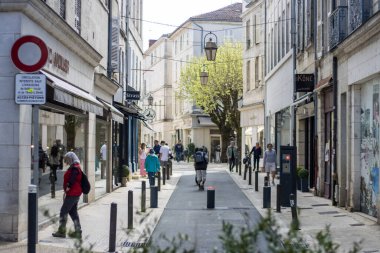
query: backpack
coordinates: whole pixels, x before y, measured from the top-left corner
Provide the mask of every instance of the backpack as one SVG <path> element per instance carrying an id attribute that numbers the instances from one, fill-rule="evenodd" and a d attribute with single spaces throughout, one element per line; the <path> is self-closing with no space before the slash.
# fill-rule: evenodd
<path id="1" fill-rule="evenodd" d="M 81 185 L 82 191 L 84 194 L 88 194 L 90 192 L 91 188 L 90 181 L 89 183 L 88 178 L 86 174 L 82 171 Z"/>
<path id="2" fill-rule="evenodd" d="M 57 145 L 53 145 L 53 147 L 51 149 L 51 156 L 56 157 L 57 157 L 59 150 Z"/>
<path id="3" fill-rule="evenodd" d="M 205 162 L 204 156 L 203 152 L 199 151 L 198 150 L 195 154 L 194 159 L 196 164 L 197 163 L 201 163 Z"/>

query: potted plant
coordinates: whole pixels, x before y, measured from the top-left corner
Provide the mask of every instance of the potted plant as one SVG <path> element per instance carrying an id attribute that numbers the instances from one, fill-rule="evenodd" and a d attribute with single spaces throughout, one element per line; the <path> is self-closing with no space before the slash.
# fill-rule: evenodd
<path id="1" fill-rule="evenodd" d="M 296 180 L 297 190 L 301 190 L 301 178 L 299 176 L 299 171 L 303 169 L 302 167 L 297 167 L 296 170 Z"/>
<path id="2" fill-rule="evenodd" d="M 122 168 L 122 180 L 121 185 L 122 187 L 126 187 L 127 183 L 127 180 L 130 174 L 130 173 L 129 169 L 127 165 L 123 165 Z"/>
<path id="3" fill-rule="evenodd" d="M 309 171 L 304 168 L 302 168 L 298 171 L 298 175 L 300 179 L 301 183 L 301 191 L 303 192 L 307 192 L 309 191 L 308 186 L 308 181 Z"/>

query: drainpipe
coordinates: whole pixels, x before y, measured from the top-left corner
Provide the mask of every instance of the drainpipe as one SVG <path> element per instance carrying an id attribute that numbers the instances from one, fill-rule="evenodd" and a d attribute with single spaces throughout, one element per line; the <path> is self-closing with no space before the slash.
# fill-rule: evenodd
<path id="1" fill-rule="evenodd" d="M 318 96 L 316 91 L 313 95 L 314 97 L 314 148 L 313 153 L 314 151 L 314 190 L 314 194 L 317 195 L 317 191 L 318 191 L 317 187 L 318 169 L 318 131 Z M 318 12 L 317 7 L 317 1 L 313 1 L 313 5 L 314 21 L 313 28 L 314 32 L 313 36 L 314 52 L 314 87 L 316 87 L 318 80 L 318 65 L 317 45 L 318 41 L 317 34 L 317 23 L 316 21 Z"/>
<path id="2" fill-rule="evenodd" d="M 337 111 L 338 103 L 338 86 L 337 88 L 338 82 L 338 62 L 337 57 L 333 57 L 333 90 L 334 108 L 333 125 L 334 129 L 333 136 L 333 157 L 334 155 L 333 164 L 334 168 L 333 169 L 332 188 L 333 186 L 332 193 L 332 203 L 333 205 L 337 205 L 337 200 L 335 197 L 336 191 L 335 187 L 336 188 L 338 187 L 338 183 L 337 181 L 338 177 L 337 170 L 337 144 L 338 122 L 337 124 L 338 116 L 338 109 Z"/>
<path id="3" fill-rule="evenodd" d="M 110 78 L 112 77 L 112 67 L 111 63 L 112 47 L 112 0 L 108 0 L 109 15 L 108 16 L 108 49 L 107 68 L 107 77 Z"/>
<path id="4" fill-rule="evenodd" d="M 264 129 L 265 133 L 264 138 L 264 146 L 265 148 L 267 144 L 269 139 L 269 135 L 270 123 L 268 119 L 266 111 L 267 109 L 266 102 L 267 104 L 267 86 L 265 82 L 264 87 L 264 99 L 263 103 L 264 109 Z M 267 35 L 267 0 L 265 0 L 264 3 L 264 58 L 263 62 L 264 70 L 264 76 L 263 78 L 264 80 L 267 73 L 267 69 L 266 65 L 267 61 L 266 62 L 267 53 L 267 49 L 266 45 L 267 39 L 266 33 Z"/>
<path id="5" fill-rule="evenodd" d="M 295 4 L 295 0 L 291 0 L 291 9 L 292 7 L 291 14 L 291 24 L 292 44 L 292 54 L 293 70 L 292 74 L 293 88 L 293 102 L 295 101 L 297 97 L 296 90 L 296 82 L 295 75 L 297 71 L 296 70 L 296 30 L 295 15 L 296 11 Z M 295 105 L 290 109 L 292 110 L 293 122 L 293 128 L 291 133 L 292 137 L 292 144 L 295 148 L 296 146 L 296 105 Z"/>
<path id="6" fill-rule="evenodd" d="M 107 122 L 107 132 L 106 136 L 108 137 L 106 138 L 107 144 L 107 151 L 106 172 L 106 192 L 108 193 L 112 191 L 112 178 L 113 180 L 112 171 L 112 166 L 113 168 L 112 159 L 112 116 L 110 111 L 108 109 Z M 108 46 L 107 69 L 107 76 L 110 80 L 112 77 L 112 71 L 113 73 L 111 61 L 112 63 L 112 0 L 108 0 L 108 6 L 109 10 L 108 17 Z"/>

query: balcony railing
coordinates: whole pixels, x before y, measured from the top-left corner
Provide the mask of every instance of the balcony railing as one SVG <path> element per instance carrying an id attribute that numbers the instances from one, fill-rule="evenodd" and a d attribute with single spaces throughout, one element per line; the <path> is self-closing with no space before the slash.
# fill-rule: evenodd
<path id="1" fill-rule="evenodd" d="M 347 23 L 348 25 L 347 18 L 348 10 L 347 6 L 338 6 L 330 16 L 329 19 L 329 41 L 330 51 L 334 48 L 347 37 Z"/>
<path id="2" fill-rule="evenodd" d="M 349 31 L 350 33 L 355 30 L 369 19 L 372 14 L 372 0 L 350 0 L 349 3 Z"/>

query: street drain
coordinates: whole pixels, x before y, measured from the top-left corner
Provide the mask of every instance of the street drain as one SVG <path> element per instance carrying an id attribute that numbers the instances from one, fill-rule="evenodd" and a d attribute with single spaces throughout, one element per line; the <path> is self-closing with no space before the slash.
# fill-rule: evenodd
<path id="1" fill-rule="evenodd" d="M 317 212 L 321 215 L 325 215 L 332 214 L 340 213 L 337 211 L 327 211 L 325 212 Z"/>
<path id="2" fill-rule="evenodd" d="M 362 223 L 357 223 L 353 224 L 348 224 L 351 226 L 364 226 L 364 224 Z"/>
<path id="3" fill-rule="evenodd" d="M 314 205 L 310 205 L 315 207 L 324 206 L 329 206 L 329 204 L 312 204 Z"/>
<path id="4" fill-rule="evenodd" d="M 121 246 L 124 247 L 138 248 L 142 248 L 146 246 L 146 243 L 132 242 L 124 241 Z"/>
<path id="5" fill-rule="evenodd" d="M 348 215 L 343 214 L 341 215 L 335 215 L 332 217 L 346 217 Z"/>

